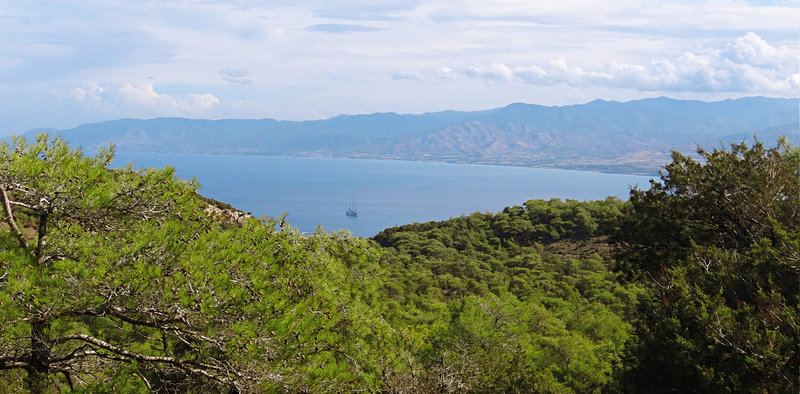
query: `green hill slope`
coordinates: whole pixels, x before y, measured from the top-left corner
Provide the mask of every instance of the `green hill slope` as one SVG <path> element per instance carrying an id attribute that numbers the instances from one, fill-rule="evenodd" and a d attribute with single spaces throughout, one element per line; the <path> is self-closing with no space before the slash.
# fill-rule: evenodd
<path id="1" fill-rule="evenodd" d="M 34 143 L 18 139 L 0 146 L 0 322 L 0 390 L 4 392 L 320 392 L 335 391 L 438 392 L 797 392 L 800 367 L 797 323 L 800 319 L 800 152 L 785 142 L 772 149 L 757 143 L 699 152 L 702 162 L 675 152 L 660 181 L 654 181 L 648 190 L 633 190 L 629 202 L 610 197 L 602 201 L 531 200 L 496 213 L 477 213 L 439 222 L 417 223 L 386 229 L 369 241 L 344 232 L 301 235 L 282 219 L 255 219 L 195 193 L 198 185 L 175 178 L 174 169 L 108 169 L 113 153 L 105 150 L 92 158 L 42 134 Z"/>

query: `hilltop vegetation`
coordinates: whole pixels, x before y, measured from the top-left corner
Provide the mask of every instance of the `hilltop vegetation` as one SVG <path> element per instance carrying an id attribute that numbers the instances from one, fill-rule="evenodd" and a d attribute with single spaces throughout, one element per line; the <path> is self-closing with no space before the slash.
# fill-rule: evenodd
<path id="1" fill-rule="evenodd" d="M 616 219 L 621 215 L 622 201 L 610 198 L 605 201 L 580 203 L 576 201 L 529 201 L 522 206 L 510 207 L 497 214 L 474 214 L 437 223 L 413 224 L 385 230 L 374 238 L 387 249 L 383 262 L 389 274 L 386 291 L 390 295 L 393 320 L 399 325 L 425 329 L 417 345 L 417 351 L 433 385 L 449 391 L 502 391 L 581 392 L 597 390 L 609 385 L 632 333 L 630 322 L 641 291 L 637 286 L 621 284 L 609 267 L 609 258 L 591 250 L 575 258 L 564 258 L 544 246 L 563 239 L 587 240 L 602 244 Z"/>
<path id="2" fill-rule="evenodd" d="M 638 342 L 632 349 L 630 362 L 635 366 L 628 377 L 636 387 L 644 385 L 682 391 L 688 389 L 707 392 L 798 392 L 800 365 L 800 237 L 800 178 L 798 149 L 789 147 L 783 140 L 778 148 L 766 149 L 761 145 L 733 144 L 730 151 L 698 151 L 704 162 L 698 162 L 676 152 L 662 182 L 652 184 L 649 191 L 633 191 L 619 230 L 621 271 L 631 280 L 646 286 L 648 297 L 641 305 L 637 320 Z"/>
<path id="3" fill-rule="evenodd" d="M 785 143 L 769 150 L 761 144 L 734 144 L 730 150 L 699 151 L 701 162 L 677 153 L 650 190 L 634 190 L 628 203 L 611 197 L 603 201 L 532 200 L 496 213 L 477 213 L 440 222 L 418 223 L 387 229 L 368 241 L 343 232 L 300 235 L 281 219 L 258 219 L 238 214 L 218 214 L 232 208 L 197 195 L 195 183 L 179 180 L 172 169 L 107 169 L 113 150 L 89 157 L 41 134 L 34 143 L 19 139 L 0 147 L 0 196 L 4 220 L 0 234 L 0 392 L 142 392 L 386 391 L 409 392 L 654 392 L 794 392 L 798 389 L 800 296 L 800 174 L 798 150 Z"/>
<path id="4" fill-rule="evenodd" d="M 214 220 L 204 210 L 204 201 L 194 193 L 196 185 L 176 179 L 171 168 L 141 171 L 105 169 L 113 155 L 107 150 L 92 159 L 68 148 L 63 141 L 42 135 L 32 144 L 20 139 L 0 149 L 2 194 L 7 225 L 2 233 L 0 299 L 0 369 L 5 391 L 48 392 L 56 388 L 88 392 L 129 391 L 227 391 L 231 389 L 338 390 L 378 386 L 383 373 L 392 369 L 393 359 L 375 349 L 393 348 L 397 336 L 380 317 L 382 306 L 375 290 L 381 281 L 376 252 L 365 240 L 320 234 L 304 238 L 292 231 L 275 231 L 276 222 L 247 219 L 235 227 Z"/>

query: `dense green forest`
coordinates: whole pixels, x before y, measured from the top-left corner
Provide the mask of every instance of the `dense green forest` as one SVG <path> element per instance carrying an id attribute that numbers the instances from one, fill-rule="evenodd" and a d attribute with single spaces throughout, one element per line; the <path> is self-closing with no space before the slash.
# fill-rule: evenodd
<path id="1" fill-rule="evenodd" d="M 370 239 L 356 238 L 347 232 L 300 234 L 281 218 L 254 218 L 236 214 L 232 207 L 198 196 L 196 182 L 177 179 L 173 169 L 109 169 L 113 148 L 90 157 L 43 133 L 31 142 L 18 138 L 0 147 L 0 392 L 332 392 L 355 391 L 427 392 L 797 392 L 800 375 L 800 160 L 798 149 L 781 140 L 777 147 L 742 143 L 711 151 L 699 150 L 700 161 L 677 153 L 647 190 L 632 190 L 629 201 L 611 198 L 601 201 L 531 200 L 496 213 L 476 213 L 440 222 L 418 223 L 387 229 Z"/>

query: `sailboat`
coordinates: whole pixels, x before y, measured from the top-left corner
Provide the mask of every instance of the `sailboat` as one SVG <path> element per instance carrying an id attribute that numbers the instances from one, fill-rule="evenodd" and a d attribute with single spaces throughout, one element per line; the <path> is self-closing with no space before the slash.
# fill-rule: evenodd
<path id="1" fill-rule="evenodd" d="M 357 212 L 357 202 L 355 196 L 355 194 L 351 194 L 350 203 L 348 210 L 344 213 L 348 216 L 353 217 L 357 217 L 358 213 Z"/>

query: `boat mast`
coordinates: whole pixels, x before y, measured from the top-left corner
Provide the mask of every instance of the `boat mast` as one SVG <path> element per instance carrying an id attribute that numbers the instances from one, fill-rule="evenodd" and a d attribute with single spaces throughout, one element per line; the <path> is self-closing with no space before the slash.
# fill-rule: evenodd
<path id="1" fill-rule="evenodd" d="M 347 216 L 356 217 L 357 215 L 357 202 L 355 193 L 351 192 L 349 206 L 348 210 L 345 212 Z"/>

